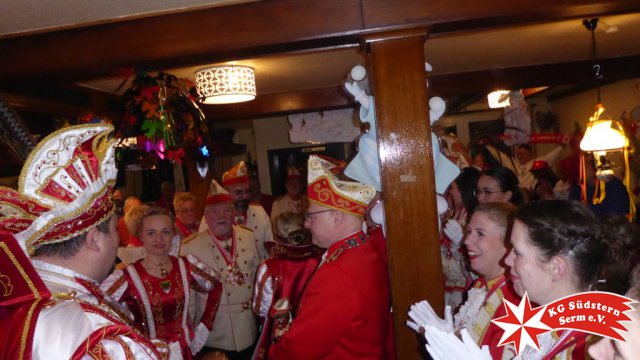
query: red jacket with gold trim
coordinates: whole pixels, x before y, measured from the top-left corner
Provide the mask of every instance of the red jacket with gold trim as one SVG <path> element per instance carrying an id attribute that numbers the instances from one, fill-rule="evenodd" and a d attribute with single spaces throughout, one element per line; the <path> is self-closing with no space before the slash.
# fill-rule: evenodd
<path id="1" fill-rule="evenodd" d="M 272 345 L 269 351 L 268 359 L 383 359 L 387 357 L 387 341 L 389 333 L 390 313 L 388 272 L 386 264 L 364 233 L 359 231 L 335 243 L 327 250 L 323 262 L 310 280 L 302 296 L 296 316 L 289 329 L 278 342 Z"/>

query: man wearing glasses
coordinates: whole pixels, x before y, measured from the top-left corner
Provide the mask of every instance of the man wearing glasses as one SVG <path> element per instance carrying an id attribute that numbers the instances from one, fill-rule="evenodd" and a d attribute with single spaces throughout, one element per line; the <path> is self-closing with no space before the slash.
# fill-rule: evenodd
<path id="1" fill-rule="evenodd" d="M 389 334 L 390 314 L 388 273 L 386 264 L 362 230 L 364 213 L 367 205 L 376 193 L 372 186 L 355 182 L 339 181 L 330 170 L 336 165 L 329 160 L 311 155 L 308 164 L 308 195 L 310 203 L 305 219 L 305 227 L 311 231 L 313 243 L 322 248 L 327 249 L 319 266 L 305 288 L 294 321 L 281 322 L 282 326 L 275 331 L 274 343 L 269 350 L 268 359 L 353 359 L 378 359 L 387 357 L 386 346 Z M 274 315 L 281 317 L 282 309 L 274 309 L 279 313 Z"/>

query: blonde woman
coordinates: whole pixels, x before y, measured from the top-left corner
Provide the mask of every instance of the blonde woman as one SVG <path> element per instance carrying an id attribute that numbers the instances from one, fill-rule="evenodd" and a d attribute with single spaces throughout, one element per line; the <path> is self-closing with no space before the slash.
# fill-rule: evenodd
<path id="1" fill-rule="evenodd" d="M 134 314 L 135 326 L 152 339 L 160 339 L 181 348 L 183 358 L 189 359 L 201 349 L 212 327 L 220 299 L 222 287 L 217 273 L 193 256 L 178 257 L 170 255 L 173 239 L 175 235 L 174 220 L 167 209 L 151 206 L 139 215 L 136 232 L 145 249 L 145 256 L 122 270 L 116 270 L 102 283 L 101 289 L 117 301 L 127 306 Z M 197 301 L 207 303 L 202 314 L 188 314 L 190 296 L 195 293 Z M 196 324 L 191 320 L 195 318 L 200 321 Z"/>

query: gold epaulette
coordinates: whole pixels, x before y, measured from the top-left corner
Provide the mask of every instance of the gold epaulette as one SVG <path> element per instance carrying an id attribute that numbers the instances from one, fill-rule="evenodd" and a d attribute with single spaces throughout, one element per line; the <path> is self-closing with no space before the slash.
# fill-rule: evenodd
<path id="1" fill-rule="evenodd" d="M 74 291 L 71 291 L 67 292 L 63 292 L 53 293 L 51 294 L 51 298 L 45 303 L 44 304 L 43 308 L 49 308 L 54 306 L 62 302 L 72 300 L 72 301 L 76 299 L 77 293 Z"/>
<path id="2" fill-rule="evenodd" d="M 246 230 L 253 232 L 254 230 L 244 225 L 239 224 L 235 225 Z"/>
<path id="3" fill-rule="evenodd" d="M 194 239 L 200 233 L 195 233 L 181 240 L 181 242 L 183 245 L 188 243 Z"/>
<path id="4" fill-rule="evenodd" d="M 341 254 L 342 254 L 345 249 L 344 247 L 337 249 L 332 255 L 325 260 L 327 263 L 335 261 L 339 256 Z"/>
<path id="5" fill-rule="evenodd" d="M 325 260 L 325 262 L 331 262 L 336 260 L 345 250 L 349 250 L 357 247 L 367 242 L 367 237 L 363 234 L 358 234 L 352 238 L 348 239 L 340 248 L 336 249 L 334 253 Z"/>

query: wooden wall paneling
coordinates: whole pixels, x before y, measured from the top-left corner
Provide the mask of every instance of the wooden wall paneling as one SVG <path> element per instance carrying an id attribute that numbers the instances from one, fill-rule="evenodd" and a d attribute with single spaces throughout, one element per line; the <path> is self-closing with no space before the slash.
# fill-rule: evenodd
<path id="1" fill-rule="evenodd" d="M 328 46 L 337 46 L 356 42 L 355 37 L 348 35 L 362 28 L 360 0 L 325 0 L 321 1 L 269 0 L 137 19 L 0 40 L 0 87 L 58 81 L 73 81 L 111 75 L 119 68 L 135 66 L 147 67 L 153 69 L 195 65 L 207 62 L 231 60 L 293 50 L 321 48 Z"/>
<path id="2" fill-rule="evenodd" d="M 409 305 L 426 298 L 440 314 L 444 306 L 444 295 L 436 203 L 428 108 L 428 95 L 425 80 L 423 41 L 426 35 L 426 29 L 414 30 L 377 34 L 365 38 L 370 48 L 371 69 L 376 108 L 384 203 L 386 220 L 396 351 L 397 359 L 419 359 L 419 346 L 416 334 L 405 325 Z"/>
<path id="3" fill-rule="evenodd" d="M 485 1 L 471 0 L 458 0 L 454 2 L 447 0 L 363 0 L 364 29 L 371 29 L 389 27 L 406 27 L 420 25 L 430 25 L 430 33 L 434 34 L 517 24 L 554 21 L 571 18 L 582 18 L 600 15 L 640 11 L 640 2 L 624 0 L 606 0 L 602 1 L 580 0 L 559 1 L 555 0 L 522 0 L 518 1 L 504 0 Z"/>

